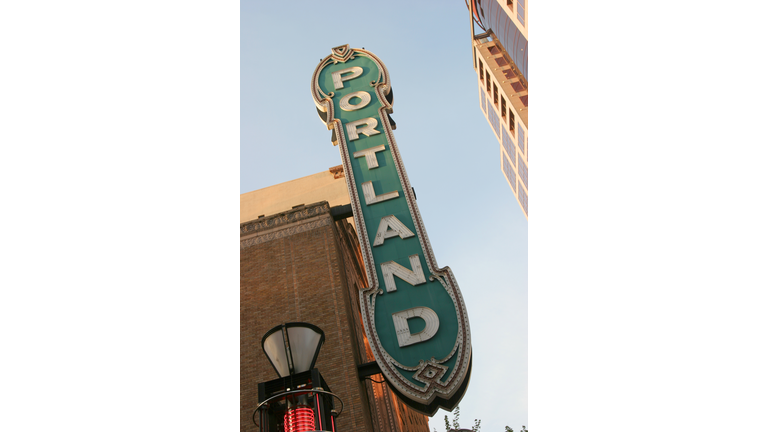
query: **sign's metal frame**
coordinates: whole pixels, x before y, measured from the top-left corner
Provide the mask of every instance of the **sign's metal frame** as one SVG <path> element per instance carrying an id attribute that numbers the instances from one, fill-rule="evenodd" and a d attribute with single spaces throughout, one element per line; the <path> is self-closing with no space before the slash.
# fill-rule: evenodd
<path id="1" fill-rule="evenodd" d="M 333 144 L 339 146 L 356 227 L 360 242 L 369 287 L 360 289 L 359 298 L 365 332 L 376 360 L 390 385 L 411 406 L 429 415 L 434 414 L 439 407 L 450 411 L 456 406 L 466 390 L 471 369 L 471 344 L 469 320 L 464 302 L 456 280 L 450 268 L 438 266 L 416 203 L 415 195 L 408 179 L 393 133 L 388 114 L 392 112 L 392 97 L 389 73 L 380 59 L 370 52 L 363 49 L 350 49 L 348 45 L 332 48 L 332 54 L 321 60 L 312 77 L 311 92 L 321 118 L 332 133 Z M 319 83 L 320 74 L 327 66 L 350 61 L 357 56 L 366 57 L 373 61 L 378 68 L 378 80 L 369 82 L 380 104 L 376 128 L 382 129 L 389 147 L 427 267 L 430 281 L 439 281 L 453 302 L 458 322 L 458 331 L 452 351 L 444 358 L 423 358 L 417 366 L 402 365 L 385 350 L 376 330 L 375 315 L 376 297 L 383 294 L 375 267 L 386 263 L 375 263 L 361 205 L 371 200 L 360 196 L 352 167 L 352 157 L 349 153 L 347 132 L 342 122 L 334 113 L 333 92 L 324 93 Z M 448 376 L 444 376 L 449 368 L 443 364 L 455 356 L 457 360 Z M 413 380 L 423 384 L 419 387 L 397 370 L 407 371 Z M 390 229 L 381 240 L 377 237 L 375 245 L 394 235 Z M 364 155 L 357 153 L 354 157 L 361 162 Z M 343 101 L 348 107 L 351 99 L 349 95 Z M 363 95 L 359 104 L 363 104 L 368 95 Z M 364 184 L 362 188 L 367 196 L 369 192 Z M 380 221 L 367 221 L 378 225 Z M 390 291 L 390 281 L 385 286 Z"/>

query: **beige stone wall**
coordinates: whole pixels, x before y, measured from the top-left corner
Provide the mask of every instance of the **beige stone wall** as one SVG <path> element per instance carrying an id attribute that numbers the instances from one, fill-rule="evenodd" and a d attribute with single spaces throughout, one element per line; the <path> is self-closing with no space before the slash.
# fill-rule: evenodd
<path id="1" fill-rule="evenodd" d="M 295 206 L 302 204 L 310 204 L 322 201 L 327 201 L 331 207 L 339 205 L 349 204 L 350 200 L 345 179 L 341 170 L 341 165 L 322 172 L 265 188 L 245 193 L 240 196 L 240 223 L 244 223 L 258 218 L 263 215 L 267 216 L 290 210 Z"/>

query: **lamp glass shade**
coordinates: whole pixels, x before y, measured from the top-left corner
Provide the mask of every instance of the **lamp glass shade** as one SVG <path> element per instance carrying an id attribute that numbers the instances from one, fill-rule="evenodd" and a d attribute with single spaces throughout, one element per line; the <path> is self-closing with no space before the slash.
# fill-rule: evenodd
<path id="1" fill-rule="evenodd" d="M 318 352 L 322 344 L 322 334 L 309 327 L 295 326 L 287 327 L 289 341 L 294 365 L 294 373 L 300 373 L 305 372 L 311 369 Z"/>
<path id="2" fill-rule="evenodd" d="M 291 322 L 274 327 L 266 333 L 262 340 L 262 348 L 280 377 L 286 377 L 290 375 L 309 371 L 313 366 L 324 341 L 324 333 L 320 328 L 309 323 L 297 322 Z M 289 341 L 286 345 L 286 336 Z"/>
<path id="3" fill-rule="evenodd" d="M 290 371 L 286 354 L 284 340 L 282 331 L 275 331 L 264 338 L 262 344 L 263 349 L 271 363 L 277 371 L 280 377 L 285 377 L 289 375 Z"/>

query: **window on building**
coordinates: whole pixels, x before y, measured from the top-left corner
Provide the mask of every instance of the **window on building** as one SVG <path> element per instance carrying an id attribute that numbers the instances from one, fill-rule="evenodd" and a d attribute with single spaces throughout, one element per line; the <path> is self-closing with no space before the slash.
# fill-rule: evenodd
<path id="1" fill-rule="evenodd" d="M 518 158 L 517 163 L 518 167 L 518 171 L 523 185 L 524 184 L 527 189 L 528 187 L 528 168 L 523 159 L 519 155 Z"/>
<path id="2" fill-rule="evenodd" d="M 490 94 L 491 88 L 491 82 L 489 73 L 486 70 L 486 75 L 485 73 L 486 79 L 486 89 Z"/>
<path id="3" fill-rule="evenodd" d="M 496 136 L 499 137 L 500 129 L 499 118 L 495 111 L 492 107 L 490 103 L 490 99 L 489 98 L 488 103 L 487 111 L 488 119 Z"/>
<path id="4" fill-rule="evenodd" d="M 517 16 L 518 20 L 524 27 L 526 26 L 525 19 L 525 0 L 517 0 Z"/>
<path id="5" fill-rule="evenodd" d="M 503 171 L 507 179 L 510 183 L 511 188 L 515 193 L 517 192 L 516 181 L 516 177 L 514 172 L 511 166 L 506 157 L 502 156 L 503 160 Z"/>
<path id="6" fill-rule="evenodd" d="M 502 97 L 501 100 L 501 113 L 502 117 L 506 123 L 507 116 L 506 111 L 507 113 L 507 107 L 505 98 Z"/>
<path id="7" fill-rule="evenodd" d="M 518 124 L 518 146 L 520 150 L 521 153 L 525 154 L 525 134 L 523 129 Z"/>
<path id="8" fill-rule="evenodd" d="M 480 82 L 484 81 L 484 70 L 482 61 L 478 58 L 479 70 Z"/>
<path id="9" fill-rule="evenodd" d="M 496 84 L 494 82 L 493 87 L 493 100 L 494 106 L 498 107 L 498 89 Z"/>
<path id="10" fill-rule="evenodd" d="M 504 149 L 509 156 L 514 166 L 515 160 L 515 145 L 513 140 L 509 133 L 502 132 L 502 144 Z"/>
<path id="11" fill-rule="evenodd" d="M 516 133 L 515 132 L 515 118 L 512 110 L 510 107 L 509 112 L 509 129 L 512 134 Z"/>

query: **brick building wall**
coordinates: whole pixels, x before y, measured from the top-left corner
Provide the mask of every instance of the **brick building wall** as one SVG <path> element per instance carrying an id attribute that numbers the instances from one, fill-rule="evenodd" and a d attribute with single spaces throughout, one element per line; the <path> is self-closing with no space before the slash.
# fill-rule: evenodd
<path id="1" fill-rule="evenodd" d="M 241 432 L 258 431 L 250 418 L 258 402 L 258 383 L 275 379 L 277 375 L 262 350 L 261 339 L 268 330 L 284 322 L 301 321 L 316 325 L 324 331 L 326 338 L 317 360 L 316 365 L 333 392 L 344 400 L 344 411 L 337 419 L 337 430 L 348 432 L 428 432 L 427 417 L 413 411 L 398 400 L 383 381 L 382 374 L 361 381 L 357 374 L 357 365 L 374 360 L 362 327 L 357 294 L 359 288 L 367 285 L 360 249 L 354 228 L 347 220 L 333 221 L 327 201 L 306 206 L 302 205 L 288 211 L 241 224 Z"/>

